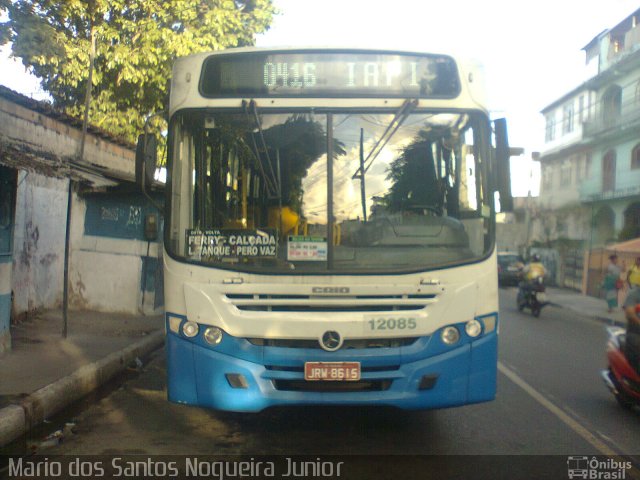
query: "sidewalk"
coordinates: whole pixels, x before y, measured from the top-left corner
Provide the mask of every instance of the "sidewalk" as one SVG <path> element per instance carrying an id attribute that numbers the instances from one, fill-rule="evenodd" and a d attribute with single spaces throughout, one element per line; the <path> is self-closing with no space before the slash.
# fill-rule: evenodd
<path id="1" fill-rule="evenodd" d="M 593 318 L 607 324 L 625 327 L 626 323 L 625 317 L 621 308 L 614 309 L 611 313 L 607 312 L 607 305 L 604 299 L 588 296 L 574 290 L 559 288 L 547 287 L 547 296 L 551 304 L 562 307 L 583 315 L 588 318 Z"/>
<path id="2" fill-rule="evenodd" d="M 69 313 L 67 338 L 63 339 L 61 333 L 63 324 L 61 311 L 47 311 L 11 328 L 12 338 L 12 351 L 0 355 L 0 447 L 7 444 L 67 406 L 83 397 L 142 357 L 163 345 L 164 339 L 163 315 L 152 316 L 111 314 L 87 311 Z"/>

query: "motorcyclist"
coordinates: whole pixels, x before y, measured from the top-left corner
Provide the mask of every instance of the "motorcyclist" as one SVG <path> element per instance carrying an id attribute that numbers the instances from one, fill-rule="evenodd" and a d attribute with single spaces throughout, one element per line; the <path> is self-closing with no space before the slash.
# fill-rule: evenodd
<path id="1" fill-rule="evenodd" d="M 530 263 L 524 266 L 523 271 L 525 275 L 525 279 L 528 283 L 532 283 L 539 277 L 545 277 L 546 271 L 544 265 L 540 262 L 540 258 L 538 254 L 533 254 Z"/>
<path id="2" fill-rule="evenodd" d="M 544 278 L 546 271 L 544 265 L 540 262 L 540 258 L 538 254 L 533 254 L 531 257 L 530 262 L 523 267 L 522 272 L 523 279 L 520 283 L 520 298 L 525 299 L 531 290 L 533 290 L 534 284 L 538 278 Z"/>
<path id="3" fill-rule="evenodd" d="M 635 288 L 630 290 L 624 303 L 623 307 L 627 321 L 627 327 L 626 340 L 624 348 L 624 353 L 627 359 L 636 371 L 640 373 L 640 288 Z"/>

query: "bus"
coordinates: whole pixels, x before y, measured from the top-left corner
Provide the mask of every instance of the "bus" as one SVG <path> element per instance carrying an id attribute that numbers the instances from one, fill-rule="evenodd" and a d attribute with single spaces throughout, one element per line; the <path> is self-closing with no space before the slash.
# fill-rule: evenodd
<path id="1" fill-rule="evenodd" d="M 480 67 L 442 54 L 354 49 L 262 49 L 251 47 L 188 56 L 175 61 L 170 93 L 164 232 L 164 279 L 168 400 L 174 402 L 236 412 L 257 412 L 269 407 L 300 405 L 365 405 L 423 409 L 457 406 L 493 400 L 496 390 L 498 331 L 498 290 L 495 245 L 496 195 L 504 209 L 509 203 L 509 150 L 504 119 L 491 121 L 485 102 Z M 155 142 L 149 134 L 142 134 L 137 158 L 140 183 L 155 166 Z"/>

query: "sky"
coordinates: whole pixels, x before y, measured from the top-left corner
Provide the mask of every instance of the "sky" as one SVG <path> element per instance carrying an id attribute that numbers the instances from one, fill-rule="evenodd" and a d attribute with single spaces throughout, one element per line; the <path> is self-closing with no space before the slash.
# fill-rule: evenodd
<path id="1" fill-rule="evenodd" d="M 479 61 L 484 65 L 490 110 L 494 118 L 505 116 L 509 123 L 510 145 L 525 148 L 525 155 L 512 161 L 513 192 L 515 196 L 537 195 L 539 184 L 539 164 L 530 160 L 531 153 L 543 149 L 544 121 L 539 111 L 587 79 L 584 53 L 581 49 L 603 30 L 611 28 L 640 7 L 638 0 L 538 0 L 534 1 L 500 0 L 464 0 L 436 2 L 432 0 L 273 0 L 279 12 L 268 32 L 257 37 L 257 46 L 319 46 L 376 48 L 456 54 Z M 20 62 L 8 58 L 9 46 L 0 50 L 0 84 L 34 98 L 44 98 L 37 80 L 28 76 Z"/>
<path id="2" fill-rule="evenodd" d="M 544 143 L 544 120 L 539 111 L 588 79 L 583 47 L 602 31 L 611 28 L 640 7 L 638 0 L 540 0 L 526 2 L 514 0 L 464 0 L 436 2 L 427 0 L 277 0 L 276 4 L 281 12 L 268 32 L 257 39 L 257 46 L 351 46 L 445 53 L 451 53 L 477 60 L 484 65 L 490 110 L 493 118 L 506 117 L 509 125 L 510 145 L 525 148 L 525 155 L 512 159 L 512 189 L 515 196 L 537 195 L 539 191 L 539 163 L 531 160 L 531 153 L 542 150 Z"/>

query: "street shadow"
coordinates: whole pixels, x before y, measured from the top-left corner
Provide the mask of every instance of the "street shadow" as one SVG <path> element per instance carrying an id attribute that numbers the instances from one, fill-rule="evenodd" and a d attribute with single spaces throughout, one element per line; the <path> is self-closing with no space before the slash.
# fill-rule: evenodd
<path id="1" fill-rule="evenodd" d="M 303 455 L 318 454 L 406 454 L 415 447 L 415 438 L 424 437 L 427 431 L 436 438 L 441 430 L 434 411 L 407 411 L 389 407 L 355 407 L 302 406 L 298 407 L 273 407 L 262 412 L 253 414 L 209 411 L 211 418 L 223 423 L 232 431 L 241 431 L 247 441 L 246 452 L 282 453 Z"/>

